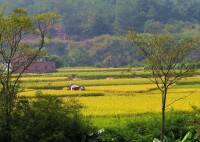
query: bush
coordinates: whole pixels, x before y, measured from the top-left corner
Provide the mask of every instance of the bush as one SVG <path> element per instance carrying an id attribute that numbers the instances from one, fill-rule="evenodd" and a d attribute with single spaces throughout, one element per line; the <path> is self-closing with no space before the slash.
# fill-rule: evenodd
<path id="1" fill-rule="evenodd" d="M 66 102 L 65 102 L 58 98 L 49 96 L 50 97 L 41 97 L 41 93 L 38 93 L 39 97 L 35 100 L 31 102 L 25 99 L 17 101 L 18 104 L 15 111 L 14 110 L 12 125 L 12 137 L 13 141 L 20 142 L 26 141 L 27 142 L 43 141 L 54 142 L 54 141 L 61 142 L 63 141 L 68 142 L 68 141 L 73 142 L 83 141 L 86 137 L 93 129 L 88 120 L 85 119 L 80 112 L 82 107 L 78 101 L 74 99 L 70 99 Z"/>
<path id="2" fill-rule="evenodd" d="M 158 137 L 160 134 L 160 125 L 161 123 L 160 118 L 159 116 L 155 114 L 150 114 L 153 116 L 147 116 L 149 115 L 148 113 L 146 117 L 141 116 L 141 118 L 140 118 L 128 123 L 126 127 L 124 128 L 125 130 L 124 136 L 125 136 L 127 141 L 131 141 L 135 142 L 142 141 L 140 142 L 146 141 L 153 140 L 154 137 Z"/>
<path id="3" fill-rule="evenodd" d="M 161 120 L 161 116 L 158 114 L 145 114 L 141 116 L 136 116 L 132 121 L 127 123 L 123 128 L 116 129 L 107 129 L 106 134 L 108 141 L 114 140 L 116 142 L 148 142 L 153 141 L 154 138 L 160 138 Z M 171 111 L 166 114 L 166 135 L 167 139 L 172 140 L 172 139 L 176 140 L 180 139 L 182 140 L 187 133 L 191 132 L 192 137 L 193 141 L 198 141 L 200 126 L 200 122 L 199 118 L 200 114 L 200 109 L 195 109 L 191 112 L 183 111 Z"/>
<path id="4" fill-rule="evenodd" d="M 191 112 L 179 111 L 173 112 L 175 111 L 172 111 L 167 114 L 168 115 L 166 119 L 166 135 L 168 138 L 172 138 L 174 137 L 176 139 L 183 139 L 185 135 L 186 135 L 188 131 L 192 132 L 193 136 L 196 134 L 197 124 L 195 124 L 195 117 L 193 113 Z"/>

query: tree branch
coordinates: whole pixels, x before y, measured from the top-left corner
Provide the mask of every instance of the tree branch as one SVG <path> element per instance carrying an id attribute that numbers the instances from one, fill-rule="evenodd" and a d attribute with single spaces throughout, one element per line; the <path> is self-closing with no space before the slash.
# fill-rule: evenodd
<path id="1" fill-rule="evenodd" d="M 171 103 L 167 105 L 166 105 L 165 109 L 173 104 L 178 101 L 186 98 L 192 95 L 193 93 L 192 91 L 190 94 L 181 98 L 175 100 Z"/>

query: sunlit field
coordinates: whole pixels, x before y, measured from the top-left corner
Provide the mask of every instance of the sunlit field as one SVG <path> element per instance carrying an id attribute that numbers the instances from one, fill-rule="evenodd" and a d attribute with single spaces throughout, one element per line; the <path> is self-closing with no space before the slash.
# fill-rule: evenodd
<path id="1" fill-rule="evenodd" d="M 29 98 L 34 98 L 37 91 L 41 91 L 45 96 L 52 95 L 50 96 L 60 97 L 64 100 L 73 97 L 79 100 L 84 106 L 83 113 L 86 117 L 90 117 L 98 127 L 100 125 L 104 126 L 111 122 L 113 118 L 120 118 L 120 122 L 123 121 L 122 118 L 126 119 L 134 116 L 139 114 L 148 113 L 161 113 L 161 92 L 157 88 L 150 80 L 146 78 L 130 77 L 127 78 L 126 74 L 122 71 L 120 76 L 118 72 L 125 69 L 121 68 L 119 69 L 111 68 L 103 68 L 99 69 L 95 68 L 63 68 L 65 69 L 60 69 L 55 73 L 51 73 L 52 77 L 49 76 L 49 74 L 30 74 L 26 74 L 20 79 L 23 91 L 19 93 L 19 97 L 25 96 Z M 167 111 L 172 109 L 179 110 L 191 110 L 192 106 L 196 106 L 200 107 L 200 77 L 198 76 L 187 78 L 182 80 L 170 88 L 168 93 L 167 100 Z M 77 73 L 83 71 L 88 73 L 93 72 L 99 74 L 101 71 L 103 75 L 110 73 L 106 78 L 96 79 L 97 77 L 92 78 L 92 74 L 89 79 L 83 79 L 76 76 L 79 80 L 74 80 L 69 76 L 75 72 Z M 84 85 L 87 89 L 84 91 L 72 91 L 67 89 L 67 87 L 70 83 L 80 85 Z M 142 68 L 134 70 L 135 74 L 144 74 L 145 70 L 144 72 Z M 119 78 L 115 77 L 116 71 Z M 62 74 L 61 76 L 57 76 L 58 74 Z M 105 120 L 105 124 L 101 124 L 104 122 Z"/>

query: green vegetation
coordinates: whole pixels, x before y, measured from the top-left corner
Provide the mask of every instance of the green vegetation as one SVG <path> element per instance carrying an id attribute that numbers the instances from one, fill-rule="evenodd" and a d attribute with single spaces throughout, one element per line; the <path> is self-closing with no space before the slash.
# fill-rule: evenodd
<path id="1" fill-rule="evenodd" d="M 148 142 L 153 141 L 154 138 L 158 138 L 160 134 L 160 126 L 157 124 L 161 124 L 161 119 L 159 115 L 154 113 L 150 113 L 152 114 L 138 115 L 135 116 L 130 118 L 125 118 L 126 124 L 122 126 L 120 125 L 118 127 L 105 129 L 107 130 L 105 133 L 107 137 L 107 138 L 111 137 L 117 142 L 134 142 L 143 141 Z M 166 135 L 168 136 L 166 142 L 175 142 L 175 140 L 184 138 L 188 131 L 191 132 L 192 136 L 191 136 L 190 140 L 197 141 L 197 142 L 200 140 L 198 139 L 199 133 L 195 130 L 200 128 L 199 127 L 199 121 L 196 124 L 196 120 L 199 120 L 199 114 L 199 110 L 194 109 L 192 112 L 178 111 L 171 111 L 166 114 L 168 114 L 166 120 L 167 124 L 166 131 Z M 114 122 L 119 124 L 123 123 L 125 121 L 116 118 L 110 123 L 114 123 Z"/>
<path id="2" fill-rule="evenodd" d="M 63 27 L 63 31 L 71 38 L 81 38 L 98 36 L 104 34 L 119 34 L 126 33 L 129 28 L 133 28 L 138 31 L 145 32 L 153 31 L 156 32 L 171 32 L 176 33 L 186 31 L 191 31 L 199 28 L 198 27 L 199 17 L 200 2 L 197 0 L 189 0 L 191 1 L 183 0 L 127 0 L 123 1 L 119 0 L 59 0 L 56 1 L 52 0 L 45 1 L 35 0 L 29 0 L 28 2 L 24 0 L 20 0 L 13 2 L 13 0 L 1 0 L 1 4 L 6 2 L 10 3 L 10 9 L 17 7 L 22 8 L 20 7 L 26 8 L 31 14 L 51 11 L 55 11 L 61 15 Z"/>
<path id="3" fill-rule="evenodd" d="M 136 47 L 132 46 L 122 35 L 126 34 L 131 28 L 140 33 L 146 33 L 150 32 L 159 33 L 167 33 L 178 34 L 183 33 L 187 36 L 192 35 L 199 35 L 199 14 L 200 2 L 197 0 L 134 0 L 88 0 L 59 0 L 55 1 L 51 0 L 47 0 L 42 2 L 39 0 L 29 0 L 28 2 L 24 0 L 19 0 L 15 2 L 12 0 L 1 0 L 0 3 L 6 2 L 10 3 L 10 11 L 13 7 L 26 8 L 30 13 L 30 15 L 40 12 L 49 12 L 56 11 L 60 16 L 59 23 L 55 25 L 55 28 L 50 31 L 51 36 L 52 38 L 46 41 L 45 49 L 50 54 L 47 58 L 48 60 L 56 62 L 56 67 L 77 66 L 109 67 L 121 67 L 129 65 L 139 67 L 144 66 L 143 61 L 144 57 L 140 56 Z M 60 35 L 65 35 L 67 38 L 60 37 Z M 33 39 L 30 43 L 36 43 Z"/>
<path id="4" fill-rule="evenodd" d="M 18 8 L 13 9 L 11 13 L 7 14 L 6 7 L 5 5 L 1 5 L 0 10 L 0 82 L 1 86 L 0 91 L 0 121 L 1 135 L 2 135 L 1 139 L 6 142 L 10 142 L 15 139 L 12 134 L 15 129 L 12 124 L 14 123 L 13 121 L 14 113 L 17 107 L 16 100 L 17 102 L 17 94 L 19 90 L 19 79 L 25 71 L 33 62 L 37 60 L 40 55 L 40 58 L 42 54 L 41 52 L 44 46 L 45 38 L 47 34 L 54 24 L 58 14 L 53 13 L 37 14 L 29 16 L 27 10 Z M 33 48 L 33 46 L 22 39 L 34 34 L 35 34 L 35 38 L 40 39 L 37 43 L 37 48 Z M 17 75 L 13 76 L 17 71 L 18 73 Z"/>
<path id="5" fill-rule="evenodd" d="M 41 91 L 36 93 L 38 99 L 31 100 L 31 101 L 24 98 L 16 100 L 16 108 L 13 110 L 12 115 L 11 128 L 12 132 L 11 137 L 13 142 L 24 142 L 31 141 L 29 142 L 38 141 L 71 141 L 75 142 L 83 140 L 87 137 L 89 133 L 95 130 L 90 123 L 80 112 L 83 106 L 75 99 L 70 99 L 69 101 L 65 102 L 61 99 L 49 96 L 42 97 Z M 6 137 L 4 137 L 2 130 L 4 124 L 3 122 L 3 118 L 1 115 L 0 120 L 0 125 L 1 129 L 0 137 L 0 141 L 8 141 Z"/>

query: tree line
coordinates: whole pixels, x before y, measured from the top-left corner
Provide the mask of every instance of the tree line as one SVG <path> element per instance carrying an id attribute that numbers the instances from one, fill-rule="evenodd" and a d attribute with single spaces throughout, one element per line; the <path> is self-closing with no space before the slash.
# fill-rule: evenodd
<path id="1" fill-rule="evenodd" d="M 138 50 L 121 36 L 125 34 L 131 29 L 140 33 L 146 33 L 150 32 L 159 33 L 171 33 L 175 34 L 180 33 L 189 33 L 194 31 L 198 32 L 199 27 L 200 1 L 196 0 L 134 0 L 66 0 L 59 0 L 55 1 L 51 0 L 28 0 L 30 1 L 22 0 L 15 1 L 13 0 L 1 0 L 0 3 L 10 2 L 7 12 L 12 10 L 15 7 L 22 7 L 27 9 L 32 16 L 35 12 L 40 13 L 51 11 L 57 12 L 59 15 L 59 23 L 56 28 L 60 28 L 61 32 L 67 35 L 68 41 L 64 42 L 56 41 L 50 41 L 45 45 L 45 49 L 50 53 L 48 60 L 56 61 L 56 67 L 71 66 L 84 66 L 107 67 L 119 67 L 131 64 L 133 66 L 143 66 L 142 60 L 145 58 L 138 55 Z M 51 36 L 56 36 L 57 32 L 55 28 L 50 31 Z"/>
<path id="2" fill-rule="evenodd" d="M 84 67 L 82 66 L 104 67 L 123 67 L 127 66 L 138 67 L 144 67 L 146 68 L 144 61 L 144 57 L 135 45 L 134 45 L 128 40 L 126 36 L 119 36 L 103 35 L 101 36 L 96 37 L 89 39 L 87 39 L 83 41 L 75 41 L 57 42 L 57 40 L 52 40 L 48 43 L 45 45 L 45 49 L 50 53 L 48 57 L 47 55 L 47 60 L 54 61 L 55 61 L 56 65 L 57 68 L 67 66 L 73 67 L 78 66 Z M 184 33 L 180 34 L 168 34 L 176 37 L 181 35 L 184 38 L 194 37 L 198 37 L 198 33 L 197 35 L 193 34 Z M 191 56 L 199 56 L 199 52 L 193 52 Z M 196 64 L 196 67 L 199 68 L 200 64 Z M 144 33 L 140 35 L 149 35 L 146 33 Z M 159 34 L 162 35 L 166 35 L 164 34 Z M 197 48 L 199 48 L 198 45 Z"/>
<path id="3" fill-rule="evenodd" d="M 144 65 L 142 62 L 144 58 L 138 54 L 138 52 L 137 48 L 132 45 L 125 37 L 121 36 L 102 35 L 97 37 L 78 42 L 72 41 L 62 42 L 58 43 L 57 41 L 53 40 L 50 42 L 46 44 L 45 49 L 50 53 L 48 57 L 47 55 L 47 60 L 54 61 L 55 61 L 56 65 L 57 68 L 65 66 L 81 66 L 108 67 L 122 67 L 127 65 L 131 65 L 136 67 L 140 67 Z"/>
<path id="4" fill-rule="evenodd" d="M 200 20 L 199 13 L 200 15 L 200 1 L 196 0 L 189 0 L 191 1 L 183 0 L 122 0 L 67 0 L 46 0 L 42 1 L 38 0 L 20 0 L 16 1 L 12 0 L 1 0 L 1 3 L 10 2 L 10 9 L 13 9 L 13 7 L 23 7 L 27 9 L 31 14 L 44 12 L 53 11 L 57 12 L 60 16 L 61 22 L 63 26 L 63 32 L 67 34 L 70 38 L 78 36 L 79 39 L 97 36 L 104 34 L 109 34 L 113 35 L 126 33 L 129 29 L 133 29 L 139 32 L 147 32 L 151 31 L 158 32 L 182 32 L 186 30 L 190 30 L 198 28 L 198 24 Z"/>

